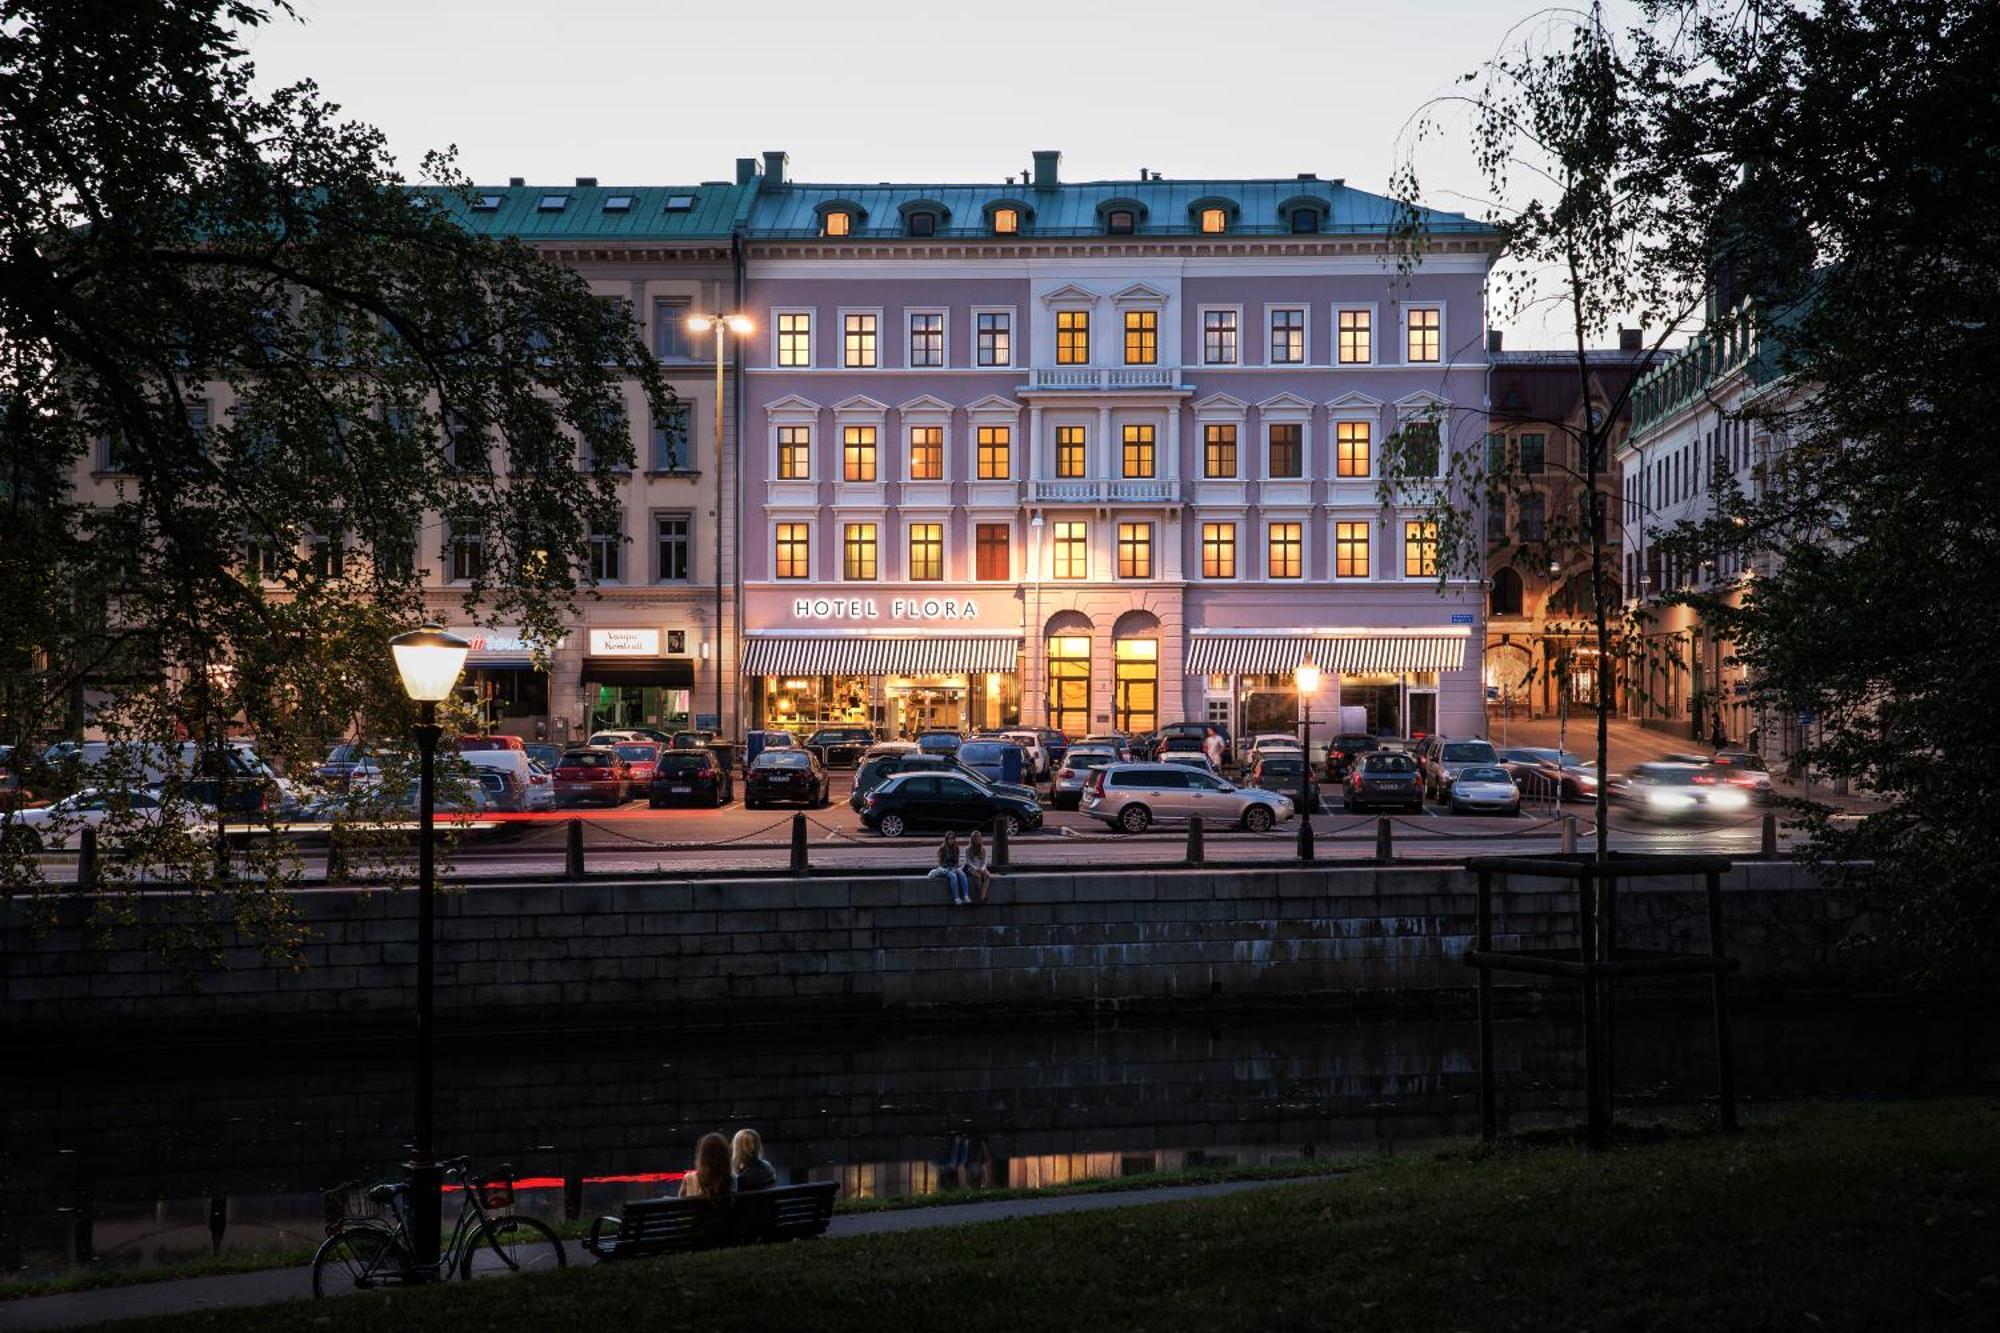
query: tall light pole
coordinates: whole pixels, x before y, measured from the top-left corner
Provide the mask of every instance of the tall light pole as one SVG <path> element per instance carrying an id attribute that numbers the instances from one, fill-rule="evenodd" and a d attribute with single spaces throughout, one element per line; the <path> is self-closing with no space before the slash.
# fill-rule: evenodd
<path id="1" fill-rule="evenodd" d="M 419 1273 L 435 1278 L 440 1244 L 442 1172 L 436 1156 L 433 1126 L 434 1076 L 434 807 L 435 755 L 441 729 L 437 721 L 437 704 L 449 697 L 462 671 L 470 644 L 428 621 L 419 629 L 394 637 L 389 645 L 407 697 L 421 705 L 422 720 L 415 729 L 421 758 L 419 781 L 419 864 L 417 1010 L 418 1063 L 414 1142 L 407 1168 L 411 1189 L 411 1225 Z"/>
<path id="2" fill-rule="evenodd" d="M 723 495 L 721 480 L 725 441 L 723 426 L 725 347 L 728 332 L 745 337 L 754 331 L 754 322 L 742 314 L 690 315 L 687 328 L 695 334 L 714 333 L 714 385 L 713 434 L 716 460 L 717 502 L 714 525 L 715 537 L 715 629 L 716 647 L 713 655 L 715 682 L 716 728 L 722 730 L 725 712 L 720 639 L 723 631 Z M 735 466 L 740 467 L 742 460 L 735 460 Z"/>
<path id="3" fill-rule="evenodd" d="M 1300 821 L 1297 839 L 1297 850 L 1300 861 L 1312 861 L 1315 852 L 1313 830 L 1310 822 L 1311 756 L 1311 702 L 1321 683 L 1321 670 L 1309 654 L 1295 670 L 1295 683 L 1303 712 L 1302 761 L 1298 800 Z"/>
<path id="4" fill-rule="evenodd" d="M 1030 542 L 1027 554 L 1031 593 L 1029 624 L 1024 626 L 1023 642 L 1028 660 L 1027 684 L 1033 687 L 1038 668 L 1042 675 L 1041 688 L 1043 696 L 1043 727 L 1053 727 L 1051 685 L 1039 611 L 1040 567 L 1042 538 L 1045 521 L 1042 511 L 1036 510 L 1030 518 Z M 1041 660 L 1039 669 L 1035 659 L 1039 653 Z M 1087 699 L 1087 720 L 1090 715 Z"/>

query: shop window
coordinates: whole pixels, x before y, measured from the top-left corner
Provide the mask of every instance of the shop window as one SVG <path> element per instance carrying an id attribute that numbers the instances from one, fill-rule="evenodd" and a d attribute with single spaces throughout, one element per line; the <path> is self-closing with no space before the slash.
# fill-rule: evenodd
<path id="1" fill-rule="evenodd" d="M 1048 639 L 1048 704 L 1049 726 L 1074 737 L 1089 734 L 1091 727 L 1089 711 L 1090 701 L 1091 641 L 1088 635 L 1058 635 Z"/>
<path id="2" fill-rule="evenodd" d="M 1115 671 L 1114 726 L 1132 736 L 1151 731 L 1158 727 L 1159 645 L 1157 639 L 1120 639 L 1115 646 Z"/>
<path id="3" fill-rule="evenodd" d="M 943 540 L 943 525 L 939 523 L 913 523 L 909 529 L 909 578 L 914 581 L 937 581 L 944 579 Z"/>
<path id="4" fill-rule="evenodd" d="M 1056 437 L 1057 450 L 1056 465 L 1056 477 L 1066 479 L 1081 478 L 1086 475 L 1087 463 L 1087 439 L 1086 426 L 1062 426 L 1057 428 Z"/>
<path id="5" fill-rule="evenodd" d="M 1012 579 L 1011 546 L 1011 525 L 1003 523 L 982 523 L 976 525 L 975 537 L 976 551 L 976 578 L 985 581 L 1006 581 Z"/>

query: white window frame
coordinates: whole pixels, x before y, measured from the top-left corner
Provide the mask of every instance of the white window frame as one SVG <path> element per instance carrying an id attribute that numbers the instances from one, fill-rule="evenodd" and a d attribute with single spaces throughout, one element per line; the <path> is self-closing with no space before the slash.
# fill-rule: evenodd
<path id="1" fill-rule="evenodd" d="M 952 548 L 950 515 L 946 512 L 906 510 L 900 516 L 901 535 L 899 581 L 927 585 L 938 585 L 952 582 Z M 915 577 L 911 556 L 911 540 L 913 528 L 919 525 L 937 525 L 940 529 L 940 575 L 936 580 L 920 580 Z M 878 552 L 878 568 L 881 559 Z"/>
<path id="2" fill-rule="evenodd" d="M 883 309 L 879 307 L 838 307 L 836 317 L 837 356 L 834 362 L 839 369 L 846 371 L 871 372 L 884 369 Z M 875 363 L 869 366 L 850 365 L 847 361 L 847 323 L 850 316 L 873 316 L 875 332 Z"/>
<path id="3" fill-rule="evenodd" d="M 673 586 L 683 586 L 697 581 L 695 526 L 697 514 L 688 506 L 651 509 L 648 514 L 648 540 L 652 583 Z M 660 557 L 661 541 L 659 530 L 660 521 L 669 518 L 681 518 L 687 520 L 687 577 L 679 579 L 665 578 Z"/>
<path id="4" fill-rule="evenodd" d="M 1266 302 L 1263 307 L 1264 366 L 1287 369 L 1308 367 L 1314 364 L 1311 359 L 1311 341 L 1312 307 L 1306 303 L 1294 301 Z M 1272 317 L 1279 311 L 1298 311 L 1302 317 L 1301 360 L 1294 362 L 1278 362 L 1272 359 Z"/>
<path id="5" fill-rule="evenodd" d="M 1400 360 L 1403 364 L 1444 367 L 1453 364 L 1450 350 L 1448 313 L 1446 301 L 1407 301 L 1399 307 Z M 1409 358 L 1410 317 L 1414 312 L 1434 309 L 1438 315 L 1438 358 L 1434 361 L 1414 361 Z"/>
<path id="6" fill-rule="evenodd" d="M 1142 583 L 1159 581 L 1163 565 L 1163 522 L 1152 515 L 1118 513 L 1110 520 L 1112 542 L 1110 576 L 1112 581 L 1126 583 Z M 1125 526 L 1143 526 L 1148 529 L 1147 546 L 1149 574 L 1126 576 L 1119 571 L 1120 553 L 1119 529 Z"/>
<path id="7" fill-rule="evenodd" d="M 950 406 L 925 397 L 896 407 L 902 457 L 896 479 L 906 485 L 929 486 L 948 484 L 954 480 L 952 463 L 955 441 L 952 426 L 954 411 Z M 916 478 L 911 475 L 912 460 L 911 431 L 919 427 L 941 429 L 941 475 L 937 478 Z M 851 424 L 873 424 L 868 422 L 855 422 Z M 881 438 L 878 434 L 878 452 Z"/>
<path id="8" fill-rule="evenodd" d="M 1382 363 L 1381 348 L 1381 324 L 1377 302 L 1335 302 L 1331 310 L 1332 329 L 1331 364 L 1336 369 L 1344 367 L 1374 366 Z M 1348 362 L 1340 360 L 1340 315 L 1349 312 L 1364 312 L 1369 315 L 1370 355 L 1366 360 Z"/>
<path id="9" fill-rule="evenodd" d="M 1196 306 L 1196 335 L 1198 342 L 1196 365 L 1203 367 L 1235 367 L 1243 365 L 1244 342 L 1243 309 L 1242 304 L 1205 304 Z M 1211 361 L 1207 359 L 1206 320 L 1209 313 L 1229 313 L 1235 315 L 1235 357 L 1227 361 Z"/>
<path id="10" fill-rule="evenodd" d="M 1375 511 L 1362 509 L 1342 510 L 1336 509 L 1329 512 L 1327 519 L 1327 533 L 1329 544 L 1329 580 L 1339 583 L 1357 583 L 1375 581 L 1379 567 L 1378 553 L 1374 538 L 1378 516 Z M 1360 523 L 1367 539 L 1368 573 L 1360 575 L 1342 575 L 1338 573 L 1339 548 L 1337 527 L 1343 523 Z"/>
<path id="11" fill-rule="evenodd" d="M 820 582 L 823 554 L 820 548 L 818 510 L 789 510 L 774 512 L 770 515 L 767 548 L 769 555 L 769 581 L 780 586 L 797 586 Z M 808 559 L 806 576 L 802 578 L 790 578 L 777 575 L 776 529 L 781 525 L 804 523 L 808 529 Z"/>
<path id="12" fill-rule="evenodd" d="M 915 370 L 943 370 L 952 367 L 949 325 L 950 311 L 945 307 L 922 306 L 903 308 L 903 368 Z M 915 333 L 912 324 L 914 317 L 934 315 L 939 318 L 939 362 L 934 366 L 917 366 L 913 360 Z M 878 362 L 879 358 L 879 341 L 878 337 Z"/>
<path id="13" fill-rule="evenodd" d="M 1246 583 L 1245 555 L 1243 538 L 1246 527 L 1250 526 L 1247 509 L 1231 508 L 1200 513 L 1188 521 L 1193 537 L 1193 566 L 1190 581 L 1234 585 Z M 1234 574 L 1230 576 L 1211 576 L 1206 573 L 1204 527 L 1209 524 L 1229 524 L 1233 529 Z"/>
<path id="14" fill-rule="evenodd" d="M 1019 364 L 1019 347 L 1020 325 L 1018 310 L 1015 306 L 989 306 L 971 306 L 969 331 L 971 339 L 970 367 L 974 369 L 987 370 L 1011 369 Z M 987 364 L 979 361 L 979 318 L 983 315 L 1004 315 L 1007 320 L 1007 342 L 1008 358 L 1004 361 Z"/>
<path id="15" fill-rule="evenodd" d="M 767 463 L 765 477 L 768 484 L 787 486 L 816 483 L 823 478 L 819 463 L 824 444 L 820 424 L 821 408 L 795 400 L 782 405 L 776 404 L 767 409 Z M 781 478 L 779 474 L 779 428 L 805 426 L 810 432 L 808 451 L 808 474 L 801 478 Z"/>
<path id="16" fill-rule="evenodd" d="M 816 307 L 774 307 L 770 313 L 770 365 L 774 368 L 786 370 L 812 369 L 816 364 L 816 354 L 815 341 L 818 335 Z M 781 345 L 780 322 L 782 316 L 806 315 L 808 322 L 806 337 L 806 361 L 801 365 L 788 365 L 782 362 L 780 353 Z M 879 356 L 879 340 L 878 336 L 878 360 Z"/>
<path id="17" fill-rule="evenodd" d="M 1023 526 L 1016 511 L 997 510 L 970 510 L 965 513 L 968 564 L 965 581 L 990 586 L 1021 582 L 1023 550 L 1032 540 L 1033 527 L 1028 527 L 1022 541 L 1017 542 L 1013 538 L 1023 535 Z M 978 529 L 983 526 L 1004 526 L 1008 531 L 1008 571 L 999 579 L 981 578 L 979 574 Z"/>

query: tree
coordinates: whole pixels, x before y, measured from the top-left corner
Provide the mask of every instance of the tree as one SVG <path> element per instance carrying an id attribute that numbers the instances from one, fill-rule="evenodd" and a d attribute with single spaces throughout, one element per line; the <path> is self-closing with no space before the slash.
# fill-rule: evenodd
<path id="1" fill-rule="evenodd" d="M 173 5 L 0 0 L 0 391 L 6 398 L 0 437 L 0 739 L 29 751 L 90 721 L 118 738 L 192 744 L 199 759 L 170 781 L 196 781 L 234 733 L 254 736 L 264 757 L 303 765 L 329 737 L 401 734 L 407 721 L 384 641 L 422 613 L 420 565 L 459 557 L 467 613 L 517 622 L 552 644 L 587 571 L 593 517 L 616 512 L 614 473 L 632 460 L 624 385 L 660 420 L 672 398 L 624 310 L 600 304 L 578 278 L 519 245 L 478 236 L 452 221 L 469 185 L 444 153 L 425 158 L 423 186 L 401 178 L 378 131 L 342 117 L 309 82 L 259 96 L 240 34 L 288 11 L 282 0 L 201 0 Z M 278 922 L 284 875 L 275 858 L 229 889 Z M 38 887 L 39 872 L 9 839 L 4 881 L 11 890 Z M 224 881 L 182 857 L 178 872 L 191 887 L 214 889 Z"/>

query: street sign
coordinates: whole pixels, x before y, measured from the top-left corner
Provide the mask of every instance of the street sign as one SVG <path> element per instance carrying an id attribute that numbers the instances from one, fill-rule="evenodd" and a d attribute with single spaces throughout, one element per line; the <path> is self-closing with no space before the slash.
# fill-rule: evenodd
<path id="1" fill-rule="evenodd" d="M 1802 729 L 1810 727 L 1813 724 L 1814 718 L 1813 712 L 1802 710 L 1797 713 L 1797 725 Z"/>
<path id="2" fill-rule="evenodd" d="M 1470 613 L 1452 613 L 1450 617 L 1450 623 L 1457 625 L 1472 625 L 1475 621 L 1475 616 Z"/>

